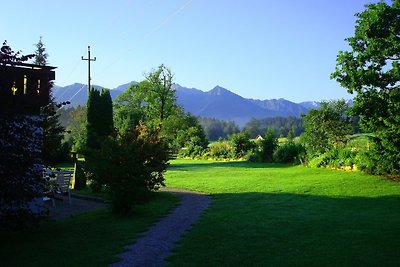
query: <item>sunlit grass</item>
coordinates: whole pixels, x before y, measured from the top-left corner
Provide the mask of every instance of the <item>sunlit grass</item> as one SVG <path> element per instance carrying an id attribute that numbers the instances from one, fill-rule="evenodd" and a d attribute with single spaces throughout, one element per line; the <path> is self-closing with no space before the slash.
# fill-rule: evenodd
<path id="1" fill-rule="evenodd" d="M 210 193 L 215 201 L 199 222 L 178 245 L 175 256 L 170 258 L 172 266 L 398 266 L 400 230 L 400 185 L 382 178 L 364 175 L 358 172 L 349 172 L 269 164 L 261 164 L 241 162 L 174 161 L 167 175 L 167 186 Z"/>

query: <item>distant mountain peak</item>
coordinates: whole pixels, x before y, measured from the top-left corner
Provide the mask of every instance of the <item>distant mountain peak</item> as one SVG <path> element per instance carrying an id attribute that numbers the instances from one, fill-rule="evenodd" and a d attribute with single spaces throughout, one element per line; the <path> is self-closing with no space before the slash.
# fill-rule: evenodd
<path id="1" fill-rule="evenodd" d="M 172 86 L 172 88 L 176 90 L 184 88 L 184 87 L 177 83 L 174 83 Z"/>
<path id="2" fill-rule="evenodd" d="M 213 88 L 213 89 L 208 92 L 208 94 L 219 96 L 228 95 L 232 95 L 235 93 L 233 93 L 227 89 L 224 88 L 218 85 Z"/>

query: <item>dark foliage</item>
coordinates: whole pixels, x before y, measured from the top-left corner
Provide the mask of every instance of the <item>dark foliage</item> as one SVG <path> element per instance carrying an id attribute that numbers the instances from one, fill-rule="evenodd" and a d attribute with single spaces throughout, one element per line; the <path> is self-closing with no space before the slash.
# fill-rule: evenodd
<path id="1" fill-rule="evenodd" d="M 348 140 L 348 136 L 352 133 L 352 126 L 349 117 L 345 115 L 348 107 L 344 100 L 336 100 L 338 101 L 321 102 L 321 106 L 319 110 L 311 109 L 304 117 L 304 127 L 305 131 L 302 137 L 302 141 L 307 151 L 307 153 L 310 159 L 325 153 L 334 148 L 343 147 Z"/>
<path id="2" fill-rule="evenodd" d="M 119 131 L 123 131 L 134 128 L 138 125 L 140 121 L 144 119 L 145 113 L 142 103 L 145 99 L 142 99 L 140 90 L 139 85 L 130 85 L 127 89 L 116 98 L 113 104 L 114 114 L 114 118 L 115 126 Z"/>
<path id="3" fill-rule="evenodd" d="M 97 149 L 101 146 L 102 139 L 106 137 L 112 133 L 114 129 L 113 118 L 112 101 L 111 96 L 109 90 L 103 89 L 101 92 L 94 89 L 90 89 L 87 105 L 87 109 L 86 142 L 86 149 Z"/>
<path id="4" fill-rule="evenodd" d="M 59 109 L 57 113 L 60 115 L 59 120 L 61 125 L 66 129 L 64 141 L 67 145 L 71 147 L 72 150 L 79 153 L 83 153 L 86 136 L 87 112 L 86 107 L 82 106 L 75 107 L 70 107 Z"/>
<path id="5" fill-rule="evenodd" d="M 172 147 L 177 150 L 179 150 L 179 156 L 184 157 L 188 157 L 195 158 L 201 156 L 205 151 L 208 147 L 209 143 L 207 139 L 202 126 L 198 123 L 198 118 L 190 114 L 188 114 L 180 119 L 181 129 L 178 130 Z"/>
<path id="6" fill-rule="evenodd" d="M 245 156 L 255 148 L 255 144 L 251 141 L 250 140 L 249 134 L 245 132 L 240 132 L 242 133 L 233 134 L 230 141 L 232 157 L 237 159 L 245 157 Z"/>
<path id="7" fill-rule="evenodd" d="M 299 164 L 303 162 L 303 159 L 305 155 L 305 151 L 304 147 L 300 144 L 297 144 L 293 142 L 289 141 L 277 147 L 273 154 L 273 158 L 274 162 L 281 163 L 288 163 Z"/>
<path id="8" fill-rule="evenodd" d="M 262 162 L 273 162 L 273 156 L 274 152 L 278 145 L 278 141 L 272 128 L 268 128 L 266 132 L 263 138 L 264 139 L 257 140 L 257 143 L 258 147 L 255 152 L 255 156 L 257 161 Z"/>
<path id="9" fill-rule="evenodd" d="M 23 52 L 19 51 L 15 52 L 10 48 L 12 47 L 8 46 L 7 41 L 4 41 L 2 46 L 0 49 L 0 62 L 2 63 L 13 64 L 27 61 L 27 60 L 31 59 L 35 56 L 34 54 L 24 55 L 20 54 Z"/>
<path id="10" fill-rule="evenodd" d="M 43 118 L 43 146 L 42 155 L 43 163 L 49 166 L 53 166 L 58 163 L 63 161 L 68 160 L 68 155 L 70 147 L 67 144 L 63 145 L 62 141 L 64 137 L 65 129 L 60 123 L 59 119 L 60 115 L 56 113 L 58 109 L 56 102 L 51 96 L 49 104 L 41 109 L 41 114 Z"/>
<path id="11" fill-rule="evenodd" d="M 113 212 L 120 214 L 126 214 L 130 212 L 134 205 L 145 201 L 149 198 L 151 191 L 156 190 L 161 186 L 164 186 L 164 173 L 168 165 L 168 150 L 166 144 L 159 137 L 158 130 L 152 130 L 140 124 L 136 129 L 128 130 L 112 138 L 110 137 L 104 140 L 100 148 L 86 156 L 86 170 L 93 174 L 93 178 L 99 185 L 104 186 L 109 193 L 111 198 Z"/>
<path id="12" fill-rule="evenodd" d="M 299 136 L 304 130 L 302 123 L 303 123 L 302 118 L 290 117 L 270 117 L 272 118 L 256 119 L 254 118 L 247 123 L 244 128 L 244 131 L 248 132 L 251 138 L 255 138 L 258 135 L 262 136 L 268 128 L 274 129 L 276 136 L 287 136 L 290 130 L 293 130 L 295 136 Z"/>
<path id="13" fill-rule="evenodd" d="M 214 159 L 228 159 L 232 157 L 232 149 L 230 143 L 221 140 L 217 142 L 211 145 L 210 144 L 210 149 L 209 156 Z"/>
<path id="14" fill-rule="evenodd" d="M 45 182 L 43 178 L 42 171 L 41 159 L 40 155 L 42 140 L 41 120 L 39 116 L 32 117 L 26 116 L 0 116 L 0 185 L 0 225 L 17 229 L 33 225 L 45 216 L 46 212 L 35 199 L 41 197 L 45 188 Z"/>
<path id="15" fill-rule="evenodd" d="M 75 164 L 75 180 L 74 189 L 82 189 L 86 188 L 87 184 L 86 173 L 85 175 L 84 168 L 83 163 L 82 163 L 79 161 L 78 160 Z"/>
<path id="16" fill-rule="evenodd" d="M 43 141 L 43 119 L 38 113 L 39 104 L 31 109 L 24 107 L 18 107 L 18 111 L 11 108 L 10 110 L 4 109 L 0 115 L 0 208 L 0 226 L 10 228 L 21 229 L 21 228 L 33 226 L 46 216 L 46 210 L 39 199 L 43 196 L 46 184 L 42 174 L 43 167 L 41 156 Z M 5 41 L 0 49 L 0 63 L 4 64 L 12 65 L 24 62 L 33 57 L 35 55 L 21 55 L 21 51 L 15 52 L 9 47 Z M 34 115 L 17 115 L 16 113 L 21 113 L 34 110 Z M 16 72 L 12 68 L 9 73 Z M 2 77 L 2 79 L 7 79 L 7 77 Z"/>
<path id="17" fill-rule="evenodd" d="M 400 43 L 399 39 L 400 31 L 400 1 L 394 0 L 391 5 L 385 1 L 368 4 L 363 12 L 356 14 L 357 18 L 354 36 L 346 39 L 352 51 L 339 51 L 336 68 L 331 77 L 335 79 L 350 93 L 355 93 L 354 106 L 351 110 L 353 115 L 359 115 L 361 119 L 360 123 L 364 130 L 373 133 L 371 140 L 374 144 L 368 152 L 368 162 L 366 170 L 372 173 L 395 175 L 400 175 L 400 88 L 399 84 L 400 78 Z"/>
<path id="18" fill-rule="evenodd" d="M 226 121 L 220 120 L 213 118 L 205 118 L 199 117 L 198 119 L 200 124 L 203 128 L 205 133 L 208 140 L 213 141 L 219 140 L 220 138 L 225 139 L 229 136 L 233 134 L 238 133 L 240 132 L 239 127 L 232 121 Z"/>

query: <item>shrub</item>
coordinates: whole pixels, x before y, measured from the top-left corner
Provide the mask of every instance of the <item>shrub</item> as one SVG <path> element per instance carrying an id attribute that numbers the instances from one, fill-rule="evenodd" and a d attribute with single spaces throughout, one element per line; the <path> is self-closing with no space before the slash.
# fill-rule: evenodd
<path id="1" fill-rule="evenodd" d="M 267 129 L 266 133 L 263 139 L 259 140 L 256 142 L 257 148 L 255 151 L 255 160 L 261 162 L 273 162 L 273 154 L 276 148 L 277 148 L 278 142 L 273 129 Z"/>
<path id="2" fill-rule="evenodd" d="M 400 162 L 396 159 L 400 158 L 400 155 L 396 153 L 396 147 L 389 149 L 387 144 L 382 144 L 382 139 L 372 136 L 370 136 L 369 148 L 365 150 L 360 151 L 358 158 L 358 165 L 361 170 L 369 174 L 379 175 L 396 176 L 400 176 Z M 391 142 L 394 142 L 395 138 L 394 136 Z M 397 144 L 397 147 L 400 143 L 400 140 Z"/>
<path id="3" fill-rule="evenodd" d="M 218 159 L 226 159 L 230 157 L 231 153 L 231 147 L 228 142 L 219 141 L 210 146 L 210 151 L 209 153 L 211 158 Z"/>
<path id="4" fill-rule="evenodd" d="M 203 143 L 202 139 L 198 136 L 193 136 L 185 143 L 185 147 L 180 150 L 179 153 L 179 157 L 188 158 L 186 157 L 194 158 L 198 158 L 202 156 L 202 155 L 205 151 L 207 146 Z"/>
<path id="5" fill-rule="evenodd" d="M 302 158 L 303 158 L 305 154 L 305 150 L 303 146 L 301 144 L 297 144 L 293 142 L 288 142 L 281 145 L 274 151 L 273 155 L 273 159 L 275 162 L 282 163 L 293 163 L 298 164 L 302 162 Z"/>
<path id="6" fill-rule="evenodd" d="M 125 214 L 129 213 L 134 205 L 148 200 L 151 191 L 159 189 L 159 187 L 164 186 L 164 173 L 168 165 L 168 150 L 166 144 L 159 137 L 158 130 L 152 130 L 141 124 L 135 129 L 129 130 L 112 138 L 110 137 L 104 140 L 99 150 L 93 151 L 86 156 L 86 167 L 93 175 L 93 180 L 100 185 L 105 185 L 106 190 L 110 195 L 112 211 L 119 214 Z"/>
<path id="7" fill-rule="evenodd" d="M 251 140 L 250 142 L 250 137 L 248 133 L 246 132 L 240 132 L 242 133 L 233 134 L 231 137 L 231 142 L 230 140 L 232 158 L 237 158 L 237 159 L 245 157 L 245 155 L 249 152 L 254 149 L 255 145 Z"/>
<path id="8" fill-rule="evenodd" d="M 304 116 L 304 132 L 302 136 L 302 141 L 307 151 L 308 157 L 313 158 L 327 152 L 332 149 L 339 146 L 343 146 L 346 144 L 348 135 L 351 134 L 351 126 L 350 119 L 345 114 L 347 107 L 347 103 L 343 100 L 339 100 L 335 101 L 322 101 L 320 109 L 312 109 L 308 111 L 307 115 Z"/>
<path id="9" fill-rule="evenodd" d="M 327 167 L 342 168 L 346 168 L 350 167 L 351 169 L 358 164 L 358 158 L 357 156 L 358 152 L 349 148 L 333 148 L 327 152 L 315 157 L 309 161 L 309 167 Z"/>

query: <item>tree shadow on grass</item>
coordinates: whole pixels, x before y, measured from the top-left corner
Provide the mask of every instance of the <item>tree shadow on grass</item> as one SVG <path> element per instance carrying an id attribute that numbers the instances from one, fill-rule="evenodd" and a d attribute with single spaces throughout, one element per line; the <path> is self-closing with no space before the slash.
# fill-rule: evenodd
<path id="1" fill-rule="evenodd" d="M 400 196 L 388 196 L 371 198 L 361 197 L 334 197 L 307 195 L 287 194 L 252 193 L 241 193 L 237 194 L 220 194 L 214 195 L 214 203 L 202 218 L 180 243 L 176 250 L 176 254 L 170 258 L 172 266 L 179 266 L 184 263 L 191 262 L 193 266 L 199 265 L 204 266 L 398 266 L 400 251 Z"/>

